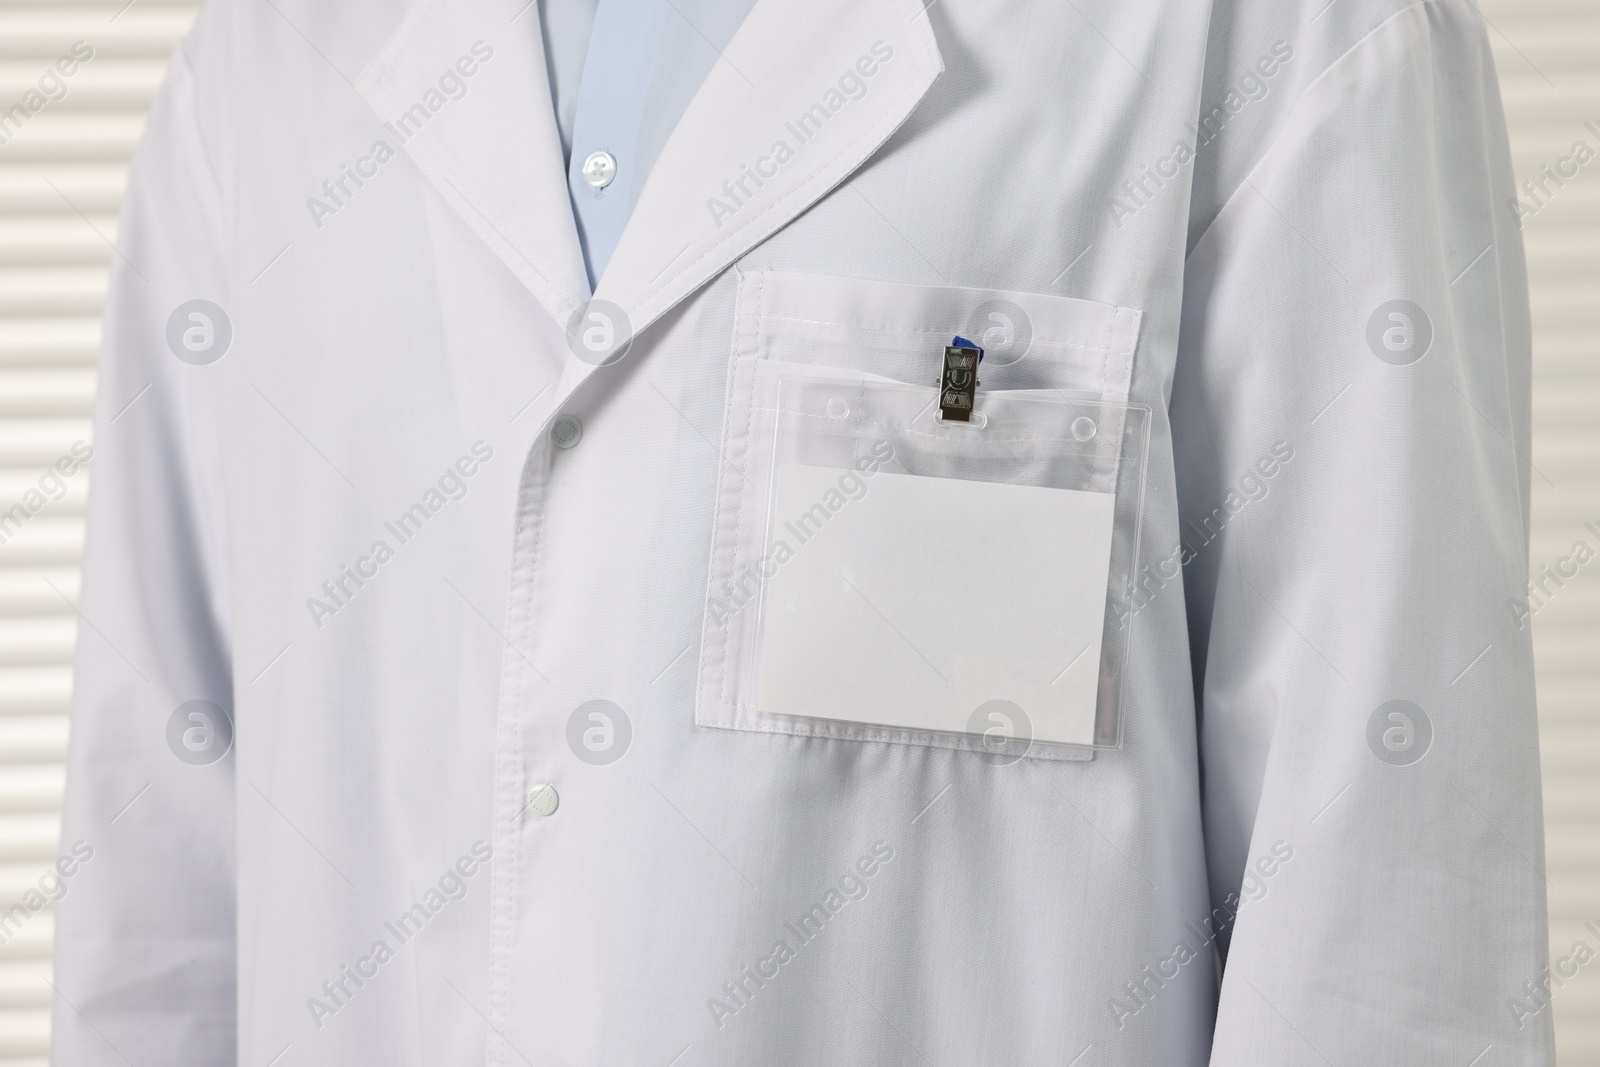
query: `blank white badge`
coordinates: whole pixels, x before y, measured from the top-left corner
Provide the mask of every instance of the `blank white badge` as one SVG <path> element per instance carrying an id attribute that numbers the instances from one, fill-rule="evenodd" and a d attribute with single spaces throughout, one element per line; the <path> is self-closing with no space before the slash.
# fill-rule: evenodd
<path id="1" fill-rule="evenodd" d="M 777 566 L 767 588 L 758 700 L 763 713 L 827 719 L 920 731 L 967 732 L 974 711 L 991 700 L 1008 700 L 1024 709 L 1035 741 L 1092 745 L 1113 517 L 1111 494 L 878 472 L 855 478 L 856 472 L 820 466 L 786 465 L 781 468 L 767 551 Z"/>

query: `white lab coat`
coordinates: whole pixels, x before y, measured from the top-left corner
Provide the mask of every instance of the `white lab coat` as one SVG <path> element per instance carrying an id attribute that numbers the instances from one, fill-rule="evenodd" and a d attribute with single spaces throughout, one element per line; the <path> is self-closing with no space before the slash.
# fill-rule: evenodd
<path id="1" fill-rule="evenodd" d="M 1127 2 L 760 0 L 665 146 L 596 294 L 627 312 L 638 340 L 614 366 L 570 355 L 564 326 L 588 298 L 535 13 L 518 0 L 255 4 L 210 4 L 176 58 L 133 169 L 106 317 L 63 847 L 90 846 L 59 907 L 54 1062 L 193 1065 L 1006 1064 L 1142 1065 L 1551 1064 L 1540 799 L 1530 647 L 1520 616 L 1527 544 L 1529 339 L 1523 262 L 1494 68 L 1471 0 Z M 696 725 L 707 558 L 726 459 L 730 355 L 801 351 L 809 362 L 872 373 L 910 337 L 937 353 L 985 299 L 1007 299 L 1031 318 L 1039 374 L 1061 353 L 1093 389 L 1107 342 L 1078 329 L 1120 309 L 1139 313 L 1129 394 L 1153 414 L 1121 745 L 1090 760 L 998 762 L 937 745 Z M 568 740 L 569 717 L 597 698 L 624 710 L 632 734 L 622 759 L 590 764 Z M 214 363 L 176 358 L 168 318 L 193 299 L 224 308 L 232 341 Z M 199 699 L 231 710 L 232 751 L 210 764 L 175 756 L 208 723 L 173 711 Z M 781 162 L 772 146 L 818 102 L 829 116 Z M 828 95 L 863 56 L 877 56 L 862 91 Z M 551 447 L 553 418 L 581 420 L 576 448 Z"/>

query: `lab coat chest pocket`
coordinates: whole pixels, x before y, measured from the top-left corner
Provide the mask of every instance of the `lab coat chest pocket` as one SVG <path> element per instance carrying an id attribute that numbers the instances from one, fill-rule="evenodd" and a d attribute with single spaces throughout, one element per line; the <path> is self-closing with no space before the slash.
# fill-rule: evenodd
<path id="1" fill-rule="evenodd" d="M 902 285 L 766 271 L 741 275 L 696 700 L 696 722 L 704 726 L 967 749 L 995 757 L 1088 758 L 1093 746 L 1116 743 L 1115 684 L 1123 641 L 1105 625 L 1116 613 L 1116 575 L 1133 567 L 1147 411 L 1126 402 L 1140 316 L 1132 309 L 1048 295 Z M 985 348 L 970 420 L 945 418 L 938 385 L 947 347 L 958 334 Z"/>

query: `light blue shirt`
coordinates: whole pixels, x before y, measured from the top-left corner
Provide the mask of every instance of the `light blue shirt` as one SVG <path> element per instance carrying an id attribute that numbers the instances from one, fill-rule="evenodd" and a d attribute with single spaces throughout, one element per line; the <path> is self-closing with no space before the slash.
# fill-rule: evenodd
<path id="1" fill-rule="evenodd" d="M 568 183 L 591 288 L 605 269 L 659 152 L 693 97 L 753 5 L 754 0 L 541 0 L 540 7 L 556 112 L 566 156 Z M 594 188 L 583 174 L 584 161 L 595 151 L 608 152 L 616 161 L 615 177 L 604 188 Z"/>

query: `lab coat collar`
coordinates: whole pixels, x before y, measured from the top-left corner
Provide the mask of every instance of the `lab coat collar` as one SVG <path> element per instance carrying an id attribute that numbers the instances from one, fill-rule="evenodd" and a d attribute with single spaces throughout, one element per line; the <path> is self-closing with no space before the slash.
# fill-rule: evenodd
<path id="1" fill-rule="evenodd" d="M 623 331 L 635 335 L 829 192 L 868 159 L 909 116 L 944 67 L 928 17 L 918 0 L 758 0 L 665 143 L 593 296 L 627 317 Z M 396 124 L 477 41 L 493 49 L 493 58 L 480 64 L 465 96 L 445 101 L 405 140 L 405 147 L 439 192 L 564 327 L 591 298 L 574 221 L 537 14 L 529 0 L 417 0 L 398 29 L 360 77 L 359 88 L 381 115 Z M 558 389 L 546 394 L 543 416 L 550 417 L 599 365 L 586 356 L 569 355 Z"/>
<path id="2" fill-rule="evenodd" d="M 916 0 L 759 0 L 738 30 L 661 151 L 594 296 L 625 308 L 639 331 L 822 197 L 870 157 L 908 117 L 942 69 L 942 60 L 926 14 Z"/>
<path id="3" fill-rule="evenodd" d="M 591 295 L 566 184 L 564 157 L 552 102 L 536 0 L 415 0 L 391 37 L 358 77 L 357 87 L 436 190 L 556 319 L 562 322 Z"/>

